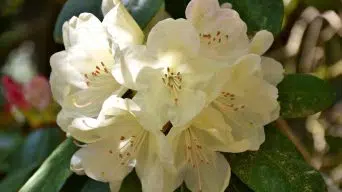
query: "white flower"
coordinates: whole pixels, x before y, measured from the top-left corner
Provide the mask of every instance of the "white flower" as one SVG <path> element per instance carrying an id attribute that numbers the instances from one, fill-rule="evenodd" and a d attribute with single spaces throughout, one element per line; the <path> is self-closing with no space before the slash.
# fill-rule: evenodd
<path id="1" fill-rule="evenodd" d="M 221 151 L 234 152 L 241 152 L 247 150 L 257 150 L 264 141 L 265 138 L 263 126 L 275 120 L 279 117 L 279 113 L 280 107 L 277 101 L 278 93 L 276 86 L 283 78 L 283 74 L 276 70 L 272 72 L 262 65 L 274 65 L 282 71 L 282 65 L 267 58 L 262 60 L 260 56 L 255 54 L 250 54 L 240 58 L 235 64 L 219 73 L 215 76 L 216 80 L 212 82 L 217 86 L 212 86 L 212 95 L 208 96 L 211 98 L 211 106 L 215 108 L 221 112 L 227 124 L 231 127 L 234 140 L 240 140 L 240 145 L 236 150 L 232 149 Z M 244 148 L 240 146 L 244 144 Z"/>
<path id="2" fill-rule="evenodd" d="M 165 136 L 157 129 L 158 123 L 154 117 L 149 117 L 149 127 L 143 126 L 139 121 L 140 118 L 147 118 L 139 115 L 139 113 L 142 109 L 136 105 L 133 101 L 126 99 L 126 100 L 112 96 L 105 101 L 99 117 L 96 119 L 84 117 L 85 118 L 76 118 L 68 128 L 70 135 L 80 141 L 86 144 L 73 155 L 71 162 L 71 167 L 73 171 L 79 174 L 85 174 L 91 178 L 100 181 L 110 183 L 111 191 L 119 191 L 121 183 L 127 174 L 135 167 L 138 176 L 141 180 L 143 191 L 171 191 L 170 188 L 174 188 L 171 182 L 168 182 L 168 175 L 172 174 L 172 169 L 168 169 L 166 165 L 170 163 L 169 153 L 172 151 L 167 148 Z M 153 122 L 157 122 L 154 127 Z"/>
<path id="3" fill-rule="evenodd" d="M 129 45 L 134 44 L 141 44 L 143 41 L 143 34 L 133 19 L 127 12 L 122 4 L 117 4 L 105 17 L 102 23 L 93 15 L 89 13 L 83 13 L 78 17 L 74 17 L 63 25 L 63 39 L 66 50 L 57 53 L 52 56 L 50 60 L 52 71 L 50 81 L 54 98 L 64 108 L 59 117 L 60 120 L 70 119 L 74 116 L 83 115 L 92 117 L 96 117 L 101 108 L 103 101 L 111 95 L 121 95 L 126 91 L 115 80 L 111 74 L 118 48 L 115 44 L 118 44 L 120 48 L 124 48 Z M 68 123 L 59 121 L 60 126 Z"/>
<path id="4" fill-rule="evenodd" d="M 228 8 L 221 8 L 219 4 L 218 0 L 191 0 L 186 9 L 186 17 L 195 27 L 200 38 L 201 55 L 205 58 L 209 58 L 221 61 L 225 65 L 233 64 L 239 57 L 248 53 L 249 41 L 247 34 L 247 26 L 241 19 L 238 13 L 232 9 Z"/>
<path id="5" fill-rule="evenodd" d="M 211 192 L 223 192 L 227 187 L 229 183 L 231 172 L 229 164 L 223 155 L 218 152 L 223 149 L 225 151 L 233 145 L 236 149 L 240 143 L 235 144 L 234 138 L 231 133 L 231 128 L 225 123 L 223 115 L 216 109 L 210 106 L 205 109 L 189 123 L 185 126 L 179 127 L 172 127 L 170 132 L 167 136 L 169 141 L 173 148 L 174 162 L 175 167 L 178 172 L 172 176 L 185 182 L 187 187 L 192 191 Z"/>
<path id="6" fill-rule="evenodd" d="M 200 41 L 197 32 L 189 21 L 182 19 L 175 20 L 171 19 L 167 19 L 158 23 L 151 31 L 147 40 L 146 46 L 129 46 L 123 53 L 118 65 L 113 70 L 113 75 L 118 82 L 125 86 L 138 91 L 135 98 L 145 104 L 154 106 L 155 113 L 162 117 L 166 122 L 169 121 L 176 126 L 180 126 L 185 124 L 201 111 L 205 104 L 206 100 L 206 94 L 204 91 L 208 81 L 214 73 L 210 70 L 210 64 L 198 62 L 200 46 Z"/>

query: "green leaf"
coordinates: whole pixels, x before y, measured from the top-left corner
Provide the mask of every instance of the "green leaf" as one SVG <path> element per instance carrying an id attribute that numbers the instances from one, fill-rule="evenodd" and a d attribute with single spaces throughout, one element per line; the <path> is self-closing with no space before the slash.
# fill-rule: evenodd
<path id="1" fill-rule="evenodd" d="M 43 128 L 35 131 L 28 135 L 27 137 L 20 147 L 10 156 L 8 160 L 9 164 L 9 172 L 7 176 L 0 184 L 0 191 L 13 192 L 17 191 L 25 182 L 31 175 L 34 170 L 38 167 L 53 150 L 60 142 L 62 138 L 62 132 L 57 128 Z"/>
<path id="2" fill-rule="evenodd" d="M 268 127 L 266 130 L 266 141 L 261 147 L 259 151 L 253 152 L 248 152 L 237 154 L 227 154 L 233 172 L 246 184 L 252 189 L 257 192 L 304 192 L 302 191 L 311 192 L 325 192 L 325 183 L 320 173 L 306 163 L 300 154 L 292 143 L 274 127 Z"/>
<path id="3" fill-rule="evenodd" d="M 263 29 L 267 30 L 271 32 L 275 35 L 279 33 L 281 29 L 284 12 L 284 6 L 282 0 L 220 0 L 220 3 L 228 2 L 232 4 L 233 8 L 239 13 L 241 18 L 247 23 L 249 33 L 254 33 L 258 31 Z M 175 18 L 185 18 L 185 11 L 186 7 L 190 0 L 165 0 L 166 10 Z"/>
<path id="4" fill-rule="evenodd" d="M 314 114 L 327 108 L 332 105 L 335 99 L 336 95 L 329 83 L 314 76 L 303 74 L 293 74 L 289 75 L 286 75 L 284 79 L 278 86 L 279 96 L 278 101 L 280 102 L 281 110 L 281 116 L 285 118 L 294 118 L 305 117 Z"/>
<path id="5" fill-rule="evenodd" d="M 37 164 L 33 164 L 28 166 L 20 169 L 15 170 L 7 175 L 0 183 L 0 191 L 7 192 L 17 192 L 20 188 L 31 175 L 34 170 L 40 165 Z"/>
<path id="6" fill-rule="evenodd" d="M 10 158 L 10 169 L 13 170 L 19 169 L 35 164 L 40 165 L 50 154 L 58 145 L 62 141 L 63 135 L 59 128 L 46 128 L 42 129 L 39 129 L 29 134 L 22 145 L 17 150 Z"/>
<path id="7" fill-rule="evenodd" d="M 253 190 L 252 190 L 245 184 L 234 174 L 232 173 L 229 185 L 226 191 L 231 192 L 253 192 Z"/>
<path id="8" fill-rule="evenodd" d="M 52 192 L 58 192 L 61 188 L 66 180 L 72 173 L 70 169 L 70 160 L 72 156 L 77 149 L 77 146 L 73 143 L 72 139 L 68 138 L 53 152 L 37 171 L 26 183 L 21 189 L 20 192 L 47 192 L 45 191 Z"/>
<path id="9" fill-rule="evenodd" d="M 23 140 L 21 135 L 17 132 L 9 132 L 1 131 L 0 134 L 0 170 L 3 171 L 7 172 L 9 167 L 9 165 L 6 159 L 12 152 L 14 152 L 17 147 L 21 144 L 22 140 Z"/>
<path id="10" fill-rule="evenodd" d="M 84 186 L 81 191 L 82 192 L 110 192 L 109 184 L 107 183 L 105 183 L 97 181 L 90 179 L 89 179 Z"/>
<path id="11" fill-rule="evenodd" d="M 80 0 L 68 0 L 63 7 L 57 19 L 54 31 L 54 38 L 55 42 L 59 43 L 63 43 L 62 34 L 62 27 L 65 21 L 68 21 L 73 16 L 77 16 L 84 12 L 92 13 L 101 20 L 103 19 L 103 15 L 101 9 L 101 0 L 86 0 L 88 1 Z M 149 22 L 154 16 L 163 4 L 163 0 L 121 0 L 127 9 L 142 29 L 146 27 Z"/>
<path id="12" fill-rule="evenodd" d="M 140 192 L 142 191 L 142 187 L 139 179 L 135 171 L 132 171 L 124 180 L 121 186 L 120 191 L 121 192 Z"/>
<path id="13" fill-rule="evenodd" d="M 124 0 L 122 1 L 127 9 L 142 29 L 144 29 L 150 21 L 155 15 L 161 7 L 163 4 L 163 0 Z"/>

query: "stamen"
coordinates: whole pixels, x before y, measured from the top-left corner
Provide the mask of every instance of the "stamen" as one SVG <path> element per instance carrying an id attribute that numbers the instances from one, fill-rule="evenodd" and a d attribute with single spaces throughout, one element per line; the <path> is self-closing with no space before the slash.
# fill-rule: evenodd
<path id="1" fill-rule="evenodd" d="M 168 67 L 167 67 L 166 71 L 167 71 L 162 78 L 163 83 L 169 88 L 171 94 L 172 94 L 175 104 L 179 103 L 178 102 L 178 93 L 182 88 L 181 83 L 182 85 L 182 77 L 180 72 L 175 73 L 173 70 Z"/>
<path id="2" fill-rule="evenodd" d="M 120 139 L 122 141 L 121 145 L 122 144 L 119 148 L 119 153 L 118 155 L 121 160 L 121 165 L 125 165 L 129 164 L 131 160 L 135 158 L 145 140 L 147 133 L 147 132 L 143 130 L 136 136 L 134 135 L 132 136 L 126 140 L 124 136 L 121 136 Z"/>
<path id="3" fill-rule="evenodd" d="M 185 133 L 185 146 L 186 160 L 191 167 L 195 169 L 196 169 L 198 182 L 199 186 L 199 191 L 203 190 L 202 189 L 202 180 L 200 172 L 200 164 L 203 163 L 209 164 L 209 161 L 206 155 L 203 151 L 202 149 L 202 145 L 199 143 L 198 139 L 192 130 L 191 126 L 190 128 L 187 129 Z"/>

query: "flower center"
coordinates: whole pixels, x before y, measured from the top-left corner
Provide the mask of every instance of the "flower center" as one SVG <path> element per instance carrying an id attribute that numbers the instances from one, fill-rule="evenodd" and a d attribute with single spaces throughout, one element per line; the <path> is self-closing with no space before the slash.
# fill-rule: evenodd
<path id="1" fill-rule="evenodd" d="M 224 34 L 220 31 L 215 32 L 217 33 L 201 33 L 199 34 L 201 41 L 205 42 L 208 46 L 215 47 L 219 45 L 227 43 L 229 39 L 229 36 L 226 34 Z"/>
<path id="2" fill-rule="evenodd" d="M 246 106 L 242 100 L 237 98 L 236 97 L 235 95 L 228 92 L 221 92 L 220 96 L 216 99 L 213 102 L 213 104 L 217 109 L 225 114 L 229 114 L 229 112 L 239 112 L 240 115 L 245 116 L 246 114 L 246 108 L 249 106 Z M 250 118 L 246 118 L 244 119 L 249 119 L 248 123 L 248 126 L 252 126 L 258 124 L 255 122 Z M 234 119 L 229 116 L 229 115 L 226 116 L 232 120 Z"/>
<path id="3" fill-rule="evenodd" d="M 166 72 L 162 78 L 164 84 L 167 86 L 171 93 L 175 103 L 177 104 L 178 100 L 178 93 L 182 88 L 182 77 L 180 72 L 175 72 L 171 69 L 168 67 L 167 66 Z"/>
<path id="4" fill-rule="evenodd" d="M 119 154 L 118 152 L 119 157 L 121 160 L 121 165 L 126 165 L 130 164 L 132 159 L 137 156 L 138 152 L 139 152 L 141 147 L 145 140 L 147 135 L 147 131 L 143 130 L 136 135 L 132 135 L 130 138 L 126 138 L 123 136 L 120 137 L 121 142 L 119 148 Z"/>
<path id="5" fill-rule="evenodd" d="M 86 80 L 86 85 L 87 83 L 88 87 L 92 85 L 93 85 L 101 79 L 106 78 L 108 77 L 109 71 L 106 65 L 102 62 L 101 61 L 101 65 L 96 65 L 94 70 L 90 73 L 88 74 L 84 74 L 84 76 Z"/>

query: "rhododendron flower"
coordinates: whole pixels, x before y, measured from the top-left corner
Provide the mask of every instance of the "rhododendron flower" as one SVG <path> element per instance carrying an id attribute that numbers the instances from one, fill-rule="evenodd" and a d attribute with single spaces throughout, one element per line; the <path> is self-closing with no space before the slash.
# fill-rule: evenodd
<path id="1" fill-rule="evenodd" d="M 68 128 L 70 135 L 85 144 L 82 148 L 75 153 L 71 161 L 71 166 L 72 170 L 79 174 L 85 174 L 93 179 L 104 182 L 109 182 L 112 191 L 119 191 L 121 183 L 125 177 L 134 167 L 141 181 L 143 190 L 146 191 L 171 191 L 167 188 L 170 188 L 167 175 L 171 174 L 172 170 L 166 169 L 164 165 L 170 163 L 168 156 L 171 150 L 167 148 L 165 136 L 159 130 L 158 122 L 155 117 L 139 116 L 142 109 L 131 100 L 118 98 L 112 95 L 108 100 L 105 101 L 101 113 L 97 119 L 89 118 L 76 118 Z M 140 123 L 140 118 L 148 118 L 148 126 Z"/>
<path id="2" fill-rule="evenodd" d="M 119 64 L 113 70 L 113 74 L 117 81 L 125 86 L 138 91 L 136 99 L 154 106 L 155 113 L 163 117 L 165 122 L 169 121 L 176 126 L 184 125 L 202 110 L 206 101 L 206 94 L 204 91 L 208 81 L 214 73 L 208 69 L 208 63 L 200 63 L 196 61 L 200 54 L 200 39 L 195 29 L 189 21 L 182 19 L 175 20 L 171 19 L 165 19 L 157 24 L 151 31 L 149 35 L 145 46 L 131 46 L 124 50 Z"/>
<path id="3" fill-rule="evenodd" d="M 78 17 L 73 17 L 63 25 L 63 39 L 66 50 L 57 53 L 52 56 L 50 60 L 52 71 L 50 79 L 53 94 L 56 101 L 63 107 L 63 111 L 60 115 L 61 119 L 67 113 L 81 114 L 93 117 L 97 115 L 101 108 L 103 101 L 111 95 L 122 95 L 126 89 L 121 87 L 112 76 L 110 72 L 113 67 L 118 48 L 124 48 L 131 44 L 140 44 L 143 40 L 143 34 L 139 27 L 120 2 L 110 11 L 106 15 L 102 23 L 93 15 L 89 13 L 83 13 Z"/>
<path id="4" fill-rule="evenodd" d="M 30 82 L 24 85 L 23 90 L 25 97 L 26 100 L 34 107 L 39 110 L 44 110 L 51 102 L 52 94 L 51 96 L 50 86 L 48 80 L 43 76 L 35 76 Z"/>
<path id="5" fill-rule="evenodd" d="M 31 108 L 31 106 L 27 100 L 26 101 L 25 96 L 23 92 L 23 88 L 21 84 L 12 79 L 11 77 L 7 76 L 3 76 L 2 79 L 2 84 L 4 88 L 4 94 L 6 99 L 10 105 L 15 106 L 23 110 L 27 110 Z"/>
<path id="6" fill-rule="evenodd" d="M 238 13 L 232 9 L 228 8 L 221 8 L 219 4 L 218 0 L 191 0 L 186 9 L 186 17 L 194 26 L 200 38 L 201 55 L 203 56 L 202 61 L 207 62 L 204 58 L 209 58 L 221 61 L 222 64 L 226 65 L 233 64 L 239 57 L 248 53 L 249 41 L 247 34 L 247 26 L 241 19 Z"/>

